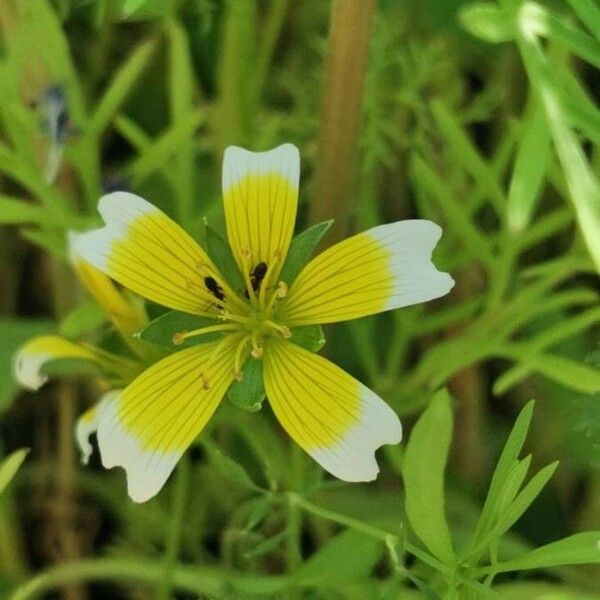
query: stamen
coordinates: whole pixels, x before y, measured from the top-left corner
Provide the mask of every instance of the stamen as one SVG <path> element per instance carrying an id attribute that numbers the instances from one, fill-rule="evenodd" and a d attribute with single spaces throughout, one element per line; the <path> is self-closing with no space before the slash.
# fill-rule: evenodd
<path id="1" fill-rule="evenodd" d="M 241 371 L 241 367 L 242 355 L 248 343 L 251 339 L 251 336 L 245 336 L 239 343 L 236 351 L 234 363 L 234 377 L 240 381 L 242 380 L 243 376 Z"/>
<path id="2" fill-rule="evenodd" d="M 283 298 L 287 295 L 288 291 L 288 285 L 283 281 L 279 281 L 277 288 L 271 297 L 267 307 L 267 311 L 269 314 L 272 310 L 276 301 Z"/>
<path id="3" fill-rule="evenodd" d="M 268 267 L 264 277 L 262 283 L 259 294 L 259 301 L 260 305 L 264 307 L 266 303 L 266 292 L 269 287 L 269 284 L 273 273 L 281 258 L 281 252 L 277 249 L 273 254 L 272 260 L 268 263 Z"/>
<path id="4" fill-rule="evenodd" d="M 241 256 L 243 264 L 243 268 L 242 268 L 244 280 L 248 294 L 248 298 L 254 307 L 258 304 L 258 300 L 255 293 L 250 276 L 251 268 L 251 254 L 249 250 L 242 248 L 241 251 Z"/>
<path id="5" fill-rule="evenodd" d="M 217 325 L 204 327 L 195 330 L 179 332 L 174 334 L 172 339 L 174 345 L 179 345 L 184 342 L 188 338 L 207 334 L 215 332 L 227 331 L 231 331 L 239 329 L 239 325 L 229 324 L 225 324 L 221 325 Z"/>
<path id="6" fill-rule="evenodd" d="M 291 338 L 292 334 L 288 326 L 278 324 L 273 321 L 269 320 L 265 320 L 263 324 L 281 333 L 282 337 L 287 338 Z"/>
<path id="7" fill-rule="evenodd" d="M 249 324 L 250 320 L 248 317 L 241 315 L 237 314 L 233 314 L 225 310 L 219 312 L 218 318 L 223 321 L 231 321 L 242 324 L 247 325 Z"/>

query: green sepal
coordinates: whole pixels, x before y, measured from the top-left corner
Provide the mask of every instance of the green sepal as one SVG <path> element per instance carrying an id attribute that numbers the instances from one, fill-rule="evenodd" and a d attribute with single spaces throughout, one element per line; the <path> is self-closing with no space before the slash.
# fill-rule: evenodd
<path id="1" fill-rule="evenodd" d="M 178 345 L 174 345 L 173 338 L 174 334 L 219 324 L 215 319 L 211 319 L 174 310 L 166 313 L 153 320 L 144 329 L 133 335 L 138 339 L 166 348 L 172 351 L 187 348 L 196 345 L 213 341 L 220 339 L 222 334 L 218 333 L 195 336 L 186 340 L 182 343 Z"/>
<path id="2" fill-rule="evenodd" d="M 324 235 L 330 228 L 334 220 L 328 220 L 312 226 L 302 232 L 293 239 L 290 245 L 287 256 L 280 275 L 280 279 L 290 286 L 303 268 L 309 261 L 316 247 L 319 243 Z"/>
<path id="3" fill-rule="evenodd" d="M 237 407 L 250 412 L 255 412 L 259 411 L 266 396 L 263 379 L 262 361 L 250 357 L 245 363 L 242 369 L 242 380 L 234 380 L 230 386 L 227 393 L 229 400 Z"/>
<path id="4" fill-rule="evenodd" d="M 236 293 L 246 288 L 236 262 L 229 245 L 218 232 L 211 227 L 206 219 L 204 219 L 204 241 L 205 249 L 208 255 L 218 268 L 226 280 Z"/>
<path id="5" fill-rule="evenodd" d="M 297 327 L 292 329 L 292 334 L 290 341 L 299 346 L 311 352 L 316 353 L 323 347 L 326 341 L 324 331 L 320 325 L 308 325 Z"/>

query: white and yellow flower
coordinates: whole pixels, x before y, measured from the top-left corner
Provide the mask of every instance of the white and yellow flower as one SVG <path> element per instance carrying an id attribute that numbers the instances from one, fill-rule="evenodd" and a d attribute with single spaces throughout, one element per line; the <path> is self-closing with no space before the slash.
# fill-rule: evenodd
<path id="1" fill-rule="evenodd" d="M 101 198 L 99 208 L 105 227 L 79 236 L 75 241 L 76 252 L 101 271 L 143 297 L 173 309 L 214 319 L 214 324 L 197 330 L 173 333 L 174 346 L 192 337 L 218 332 L 220 339 L 174 352 L 142 373 L 125 389 L 106 398 L 97 418 L 99 448 L 104 466 L 126 468 L 130 498 L 141 503 L 160 491 L 179 458 L 207 424 L 233 380 L 240 378 L 246 360 L 261 360 L 267 397 L 279 421 L 292 438 L 326 470 L 345 481 L 369 481 L 379 473 L 374 453 L 381 445 L 399 443 L 402 433 L 399 417 L 380 397 L 332 363 L 294 344 L 294 327 L 352 319 L 433 299 L 448 293 L 454 283 L 449 275 L 438 271 L 431 262 L 431 253 L 442 233 L 439 226 L 421 219 L 379 226 L 335 245 L 310 262 L 293 282 L 279 278 L 292 238 L 297 207 L 300 156 L 294 146 L 286 144 L 268 152 L 254 153 L 235 147 L 226 149 L 223 168 L 223 193 L 228 239 L 244 283 L 244 289 L 233 289 L 201 246 L 161 211 L 138 196 L 120 191 Z"/>

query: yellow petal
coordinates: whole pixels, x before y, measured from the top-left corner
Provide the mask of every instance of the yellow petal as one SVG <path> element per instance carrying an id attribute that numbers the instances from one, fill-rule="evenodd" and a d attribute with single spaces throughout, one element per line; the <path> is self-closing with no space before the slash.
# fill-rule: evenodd
<path id="1" fill-rule="evenodd" d="M 228 147 L 225 152 L 223 166 L 223 192 L 228 238 L 239 267 L 243 271 L 250 269 L 263 262 L 272 267 L 272 277 L 276 280 L 286 255 L 293 233 L 296 216 L 300 162 L 297 148 L 290 144 L 285 144 L 267 152 L 254 153 L 238 147 Z"/>
<path id="2" fill-rule="evenodd" d="M 150 367 L 122 392 L 108 402 L 102 411 L 98 428 L 98 441 L 103 465 L 107 468 L 122 466 L 126 470 L 129 495 L 135 502 L 144 502 L 156 494 L 163 486 L 182 454 L 202 430 L 212 415 L 234 377 L 233 364 L 238 338 L 231 336 L 222 341 L 200 345 L 173 354 Z"/>
<path id="3" fill-rule="evenodd" d="M 120 390 L 112 390 L 103 395 L 100 401 L 86 411 L 77 419 L 75 427 L 75 436 L 80 452 L 81 460 L 82 464 L 87 465 L 93 450 L 92 446 L 89 440 L 90 436 L 97 431 L 100 418 L 103 408 L 120 393 Z"/>
<path id="4" fill-rule="evenodd" d="M 332 363 L 289 342 L 273 338 L 265 349 L 264 362 L 264 378 L 267 397 L 279 421 L 294 440 L 326 470 L 340 479 L 347 481 L 369 481 L 375 479 L 379 470 L 374 454 L 381 445 L 399 443 L 402 436 L 401 424 L 393 410 L 373 392 Z"/>
<path id="5" fill-rule="evenodd" d="M 32 390 L 37 390 L 49 379 L 41 373 L 42 367 L 49 362 L 58 359 L 79 359 L 97 363 L 101 362 L 98 355 L 92 350 L 86 347 L 54 335 L 47 335 L 33 338 L 24 344 L 15 355 L 13 362 L 13 373 L 16 380 L 23 386 Z"/>
<path id="6" fill-rule="evenodd" d="M 116 192 L 105 196 L 99 201 L 99 211 L 105 222 L 105 227 L 77 236 L 74 241 L 74 248 L 78 255 L 104 273 L 145 298 L 171 308 L 195 314 L 206 314 L 215 301 L 204 284 L 205 270 L 207 266 L 216 273 L 214 266 L 202 248 L 180 227 L 160 210 L 136 195 L 124 192 Z"/>
<path id="7" fill-rule="evenodd" d="M 127 337 L 141 330 L 147 322 L 147 318 L 143 309 L 140 305 L 127 300 L 108 277 L 81 257 L 75 249 L 75 242 L 80 234 L 70 231 L 68 237 L 69 242 L 70 258 L 71 265 L 82 283 L 115 325 L 117 329 Z"/>
<path id="8" fill-rule="evenodd" d="M 432 252 L 441 235 L 441 228 L 432 222 L 424 220 L 406 220 L 377 227 L 347 239 L 328 249 L 311 261 L 303 270 L 293 284 L 286 299 L 282 303 L 280 320 L 289 326 L 336 322 L 365 316 L 430 300 L 445 295 L 455 284 L 449 274 L 438 271 L 431 261 Z"/>

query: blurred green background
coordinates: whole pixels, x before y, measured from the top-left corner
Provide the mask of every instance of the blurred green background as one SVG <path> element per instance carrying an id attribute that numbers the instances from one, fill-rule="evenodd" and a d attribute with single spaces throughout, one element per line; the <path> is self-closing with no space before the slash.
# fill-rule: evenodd
<path id="1" fill-rule="evenodd" d="M 600 567 L 561 565 L 600 562 L 600 371 L 598 279 L 600 264 L 600 6 L 595 0 L 478 2 L 453 0 L 0 0 L 0 451 L 3 457 L 24 446 L 32 450 L 4 492 L 0 470 L 0 598 L 133 599 L 201 598 L 380 599 L 425 598 L 600 599 Z M 12 355 L 32 336 L 49 333 L 129 354 L 101 306 L 80 284 L 67 259 L 66 233 L 98 225 L 97 200 L 106 190 L 129 189 L 156 204 L 199 238 L 204 218 L 221 231 L 220 174 L 223 149 L 231 143 L 262 151 L 287 141 L 298 145 L 302 159 L 298 230 L 334 217 L 326 245 L 356 231 L 403 218 L 430 218 L 445 229 L 433 260 L 457 280 L 452 294 L 435 302 L 328 328 L 323 352 L 382 396 L 403 418 L 405 442 L 379 451 L 380 477 L 372 484 L 343 484 L 328 477 L 284 436 L 267 405 L 252 415 L 226 401 L 160 495 L 144 505 L 127 500 L 123 471 L 103 471 L 96 451 L 88 468 L 80 467 L 72 431 L 78 414 L 98 400 L 106 374 L 71 364 L 55 365 L 56 378 L 37 393 L 20 392 L 11 374 Z M 553 478 L 547 470 L 518 496 L 528 463 L 516 463 L 531 407 L 522 414 L 491 489 L 492 472 L 518 414 L 531 397 L 537 401 L 523 455 L 532 454 L 532 471 L 559 459 Z M 444 556 L 435 542 L 450 534 L 456 555 Z M 490 534 L 478 553 L 474 549 L 484 536 L 486 518 Z M 558 548 L 544 546 L 562 537 L 568 541 Z M 147 306 L 148 319 L 159 315 L 157 307 Z M 418 470 L 432 475 L 429 482 L 419 480 Z"/>

